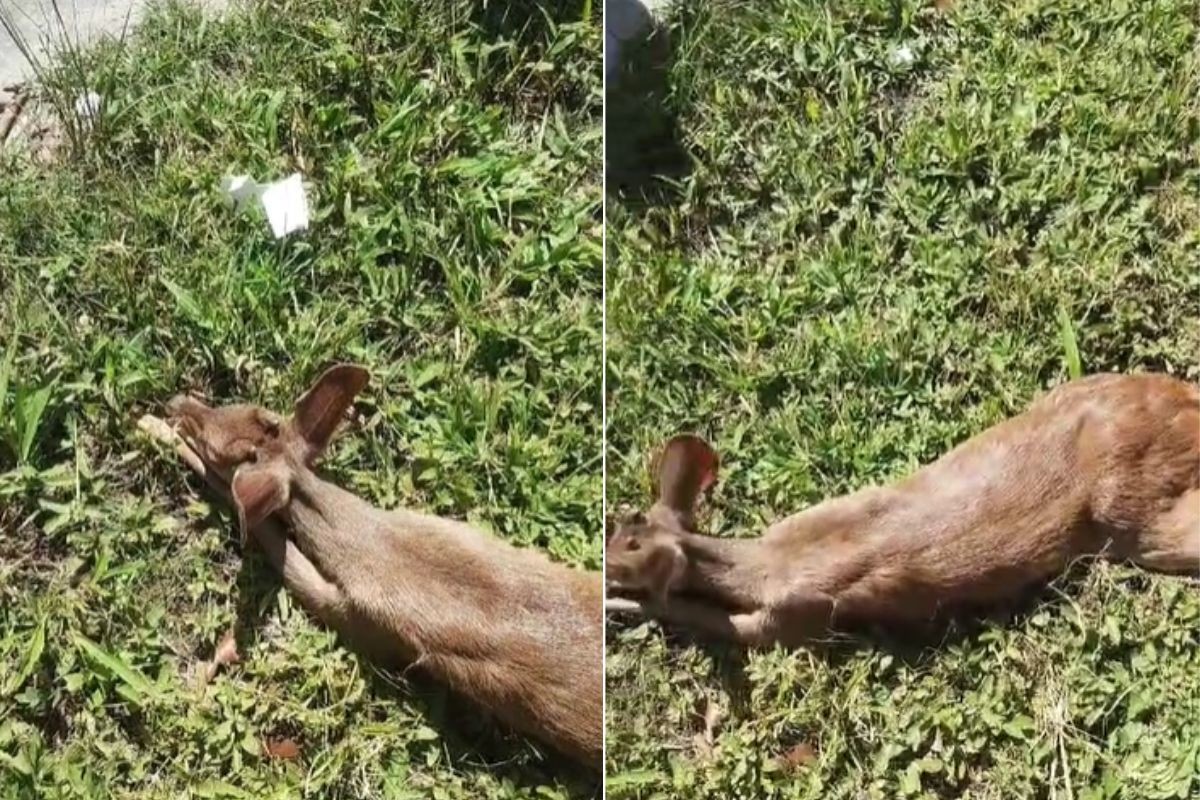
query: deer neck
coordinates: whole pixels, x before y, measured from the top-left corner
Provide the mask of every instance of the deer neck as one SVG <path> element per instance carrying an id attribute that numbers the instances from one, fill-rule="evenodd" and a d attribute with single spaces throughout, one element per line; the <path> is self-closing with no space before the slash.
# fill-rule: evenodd
<path id="1" fill-rule="evenodd" d="M 316 563 L 332 566 L 352 557 L 375 538 L 376 518 L 380 512 L 369 503 L 356 495 L 324 479 L 305 466 L 294 470 L 288 504 L 280 513 L 292 531 L 302 551 Z"/>
<path id="2" fill-rule="evenodd" d="M 681 592 L 705 597 L 730 608 L 747 609 L 760 607 L 762 601 L 762 590 L 765 580 L 765 571 L 761 562 L 761 548 L 757 539 L 728 539 L 684 532 L 678 541 L 689 564 L 681 586 Z"/>

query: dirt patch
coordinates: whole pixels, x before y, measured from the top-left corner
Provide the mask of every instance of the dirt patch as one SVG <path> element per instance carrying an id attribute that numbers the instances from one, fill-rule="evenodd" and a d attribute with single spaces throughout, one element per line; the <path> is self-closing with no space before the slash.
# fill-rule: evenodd
<path id="1" fill-rule="evenodd" d="M 15 149 L 28 152 L 37 163 L 47 163 L 53 160 L 65 141 L 61 128 L 50 107 L 40 100 L 29 84 L 15 84 L 0 88 L 0 150 L 11 151 Z"/>

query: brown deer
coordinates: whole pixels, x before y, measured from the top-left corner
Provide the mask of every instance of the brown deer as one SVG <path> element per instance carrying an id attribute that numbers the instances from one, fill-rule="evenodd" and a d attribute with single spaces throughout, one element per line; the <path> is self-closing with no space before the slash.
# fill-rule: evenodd
<path id="1" fill-rule="evenodd" d="M 299 399 L 289 419 L 252 404 L 212 408 L 187 395 L 174 398 L 167 408 L 184 441 L 228 488 L 244 535 L 256 536 L 289 590 L 312 613 L 377 660 L 415 664 L 522 732 L 535 736 L 580 763 L 599 770 L 602 756 L 602 585 L 599 576 L 555 563 L 541 553 L 517 548 L 461 522 L 406 510 L 382 510 L 317 475 L 312 466 L 329 444 L 342 417 L 369 379 L 362 367 L 343 365 L 331 368 Z"/>
<path id="2" fill-rule="evenodd" d="M 658 462 L 657 500 L 647 513 L 619 523 L 606 544 L 606 577 L 612 589 L 642 594 L 641 611 L 699 633 L 751 645 L 798 645 L 840 625 L 925 623 L 947 610 L 1008 600 L 1063 571 L 1074 558 L 1090 555 L 1130 561 L 1160 572 L 1200 571 L 1200 389 L 1162 375 L 1098 375 L 1064 384 L 1033 403 L 1024 413 L 992 427 L 901 481 L 832 499 L 776 522 L 758 539 L 730 539 L 699 535 L 695 529 L 696 502 L 717 479 L 718 456 L 703 440 L 686 434 L 668 440 Z"/>

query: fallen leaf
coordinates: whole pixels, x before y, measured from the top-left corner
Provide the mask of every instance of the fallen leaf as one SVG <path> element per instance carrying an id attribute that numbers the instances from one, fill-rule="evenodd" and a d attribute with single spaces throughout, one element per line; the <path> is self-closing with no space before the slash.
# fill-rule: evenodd
<path id="1" fill-rule="evenodd" d="M 937 10 L 941 12 L 945 12 L 950 10 L 954 3 L 954 0 L 934 0 L 934 5 Z"/>
<path id="2" fill-rule="evenodd" d="M 697 734 L 710 746 L 714 743 L 716 733 L 723 719 L 724 715 L 721 705 L 709 697 L 703 698 L 703 711 L 697 709 L 696 715 L 702 724 L 701 732 Z"/>
<path id="3" fill-rule="evenodd" d="M 234 631 L 230 628 L 225 634 L 216 649 L 213 660 L 217 665 L 226 665 L 240 662 L 240 654 L 237 649 L 236 639 Z"/>
<path id="4" fill-rule="evenodd" d="M 267 758 L 291 761 L 300 757 L 300 747 L 293 739 L 284 737 L 272 737 L 264 740 L 263 745 L 264 754 Z"/>
<path id="5" fill-rule="evenodd" d="M 216 649 L 212 660 L 205 665 L 203 672 L 203 683 L 208 683 L 214 678 L 221 666 L 238 663 L 240 658 L 233 629 L 229 629 L 224 635 Z"/>
<path id="6" fill-rule="evenodd" d="M 701 726 L 700 730 L 693 735 L 692 740 L 693 747 L 699 758 L 706 760 L 712 755 L 717 731 L 723 719 L 724 714 L 719 704 L 711 698 L 705 697 L 698 702 L 695 714 L 695 719 Z"/>
<path id="7" fill-rule="evenodd" d="M 800 768 L 809 766 L 817 761 L 817 753 L 814 747 L 808 742 L 800 742 L 791 748 L 777 759 L 779 766 L 786 771 L 793 771 Z"/>

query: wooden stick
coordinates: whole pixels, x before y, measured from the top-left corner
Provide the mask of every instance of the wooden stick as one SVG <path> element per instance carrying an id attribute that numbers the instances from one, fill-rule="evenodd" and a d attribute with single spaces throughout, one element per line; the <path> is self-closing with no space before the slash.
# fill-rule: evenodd
<path id="1" fill-rule="evenodd" d="M 27 91 L 18 90 L 14 96 L 12 101 L 5 110 L 6 114 L 0 117 L 0 146 L 5 143 L 18 120 L 29 96 Z"/>
<path id="2" fill-rule="evenodd" d="M 645 607 L 640 602 L 626 598 L 616 597 L 605 597 L 605 610 L 606 614 L 612 613 L 617 614 L 624 613 L 635 614 L 641 616 L 645 616 Z"/>
<path id="3" fill-rule="evenodd" d="M 209 486 L 228 502 L 233 503 L 229 488 L 223 480 L 212 472 L 204 461 L 187 443 L 170 424 L 160 418 L 146 414 L 137 423 L 138 428 L 151 437 L 166 446 L 174 448 L 185 464 L 207 482 Z"/>

